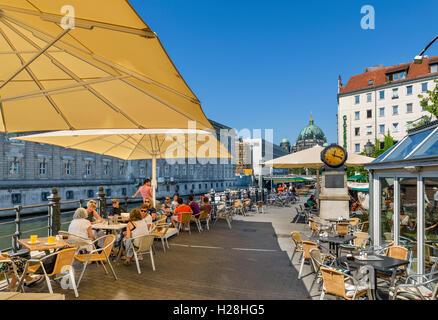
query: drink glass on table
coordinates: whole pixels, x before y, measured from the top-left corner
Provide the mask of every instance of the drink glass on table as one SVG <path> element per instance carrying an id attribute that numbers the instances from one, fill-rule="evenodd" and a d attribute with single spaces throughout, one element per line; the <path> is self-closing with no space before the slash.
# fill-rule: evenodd
<path id="1" fill-rule="evenodd" d="M 53 236 L 49 236 L 48 239 L 48 244 L 54 244 L 55 242 L 55 237 Z"/>
<path id="2" fill-rule="evenodd" d="M 37 241 L 38 236 L 36 235 L 31 235 L 30 238 L 30 242 L 32 243 L 36 243 Z"/>

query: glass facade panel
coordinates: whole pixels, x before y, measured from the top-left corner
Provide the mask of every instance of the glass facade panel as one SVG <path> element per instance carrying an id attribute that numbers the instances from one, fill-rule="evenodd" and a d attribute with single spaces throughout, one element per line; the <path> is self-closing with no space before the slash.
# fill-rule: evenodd
<path id="1" fill-rule="evenodd" d="M 425 273 L 430 272 L 432 267 L 434 263 L 438 257 L 438 225 L 438 178 L 424 178 L 424 196 L 425 204 L 424 202 L 425 220 L 425 232 L 424 255 L 424 259 Z"/>
<path id="2" fill-rule="evenodd" d="M 385 159 L 385 163 L 387 161 L 392 161 L 401 160 L 405 158 L 411 151 L 432 132 L 432 129 L 431 129 L 419 133 L 408 136 L 398 148 L 390 155 Z"/>
<path id="3" fill-rule="evenodd" d="M 399 225 L 400 231 L 399 244 L 407 248 L 411 254 L 411 263 L 410 271 L 416 273 L 417 269 L 417 224 L 416 226 L 417 218 L 417 178 L 400 178 L 400 210 Z"/>
<path id="4" fill-rule="evenodd" d="M 438 155 L 438 132 L 437 132 L 426 141 L 409 159 L 422 158 Z"/>
<path id="5" fill-rule="evenodd" d="M 380 178 L 381 201 L 380 205 L 381 207 L 381 243 L 393 241 L 393 226 L 394 204 L 394 178 Z"/>

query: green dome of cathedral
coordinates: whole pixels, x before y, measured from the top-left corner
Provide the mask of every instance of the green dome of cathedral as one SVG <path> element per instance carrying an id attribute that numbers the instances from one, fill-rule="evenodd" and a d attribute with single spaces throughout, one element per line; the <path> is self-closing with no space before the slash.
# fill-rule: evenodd
<path id="1" fill-rule="evenodd" d="M 309 125 L 302 129 L 298 137 L 297 141 L 304 140 L 321 140 L 325 142 L 326 142 L 326 138 L 324 133 L 323 132 L 319 127 L 315 125 L 312 116 L 311 116 L 310 120 Z"/>

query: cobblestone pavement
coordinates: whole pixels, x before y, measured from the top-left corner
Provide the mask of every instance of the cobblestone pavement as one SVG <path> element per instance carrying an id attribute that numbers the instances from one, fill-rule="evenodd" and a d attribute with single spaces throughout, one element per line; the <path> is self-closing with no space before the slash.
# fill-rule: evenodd
<path id="1" fill-rule="evenodd" d="M 297 265 L 292 266 L 290 262 L 292 247 L 289 235 L 291 231 L 305 226 L 290 223 L 295 208 L 277 208 L 269 207 L 264 214 L 252 213 L 248 216 L 237 216 L 232 223 L 231 231 L 224 221 L 218 221 L 211 230 L 199 233 L 193 225 L 191 236 L 186 232 L 169 239 L 170 249 L 164 253 L 160 242 L 155 243 L 155 258 L 156 272 L 152 270 L 149 256 L 145 255 L 141 264 L 142 274 L 138 274 L 135 265 L 127 266 L 119 264 L 114 267 L 119 280 L 115 280 L 111 274 L 106 275 L 100 265 L 92 264 L 88 266 L 79 288 L 79 299 L 127 299 L 131 300 L 144 299 L 157 299 L 161 300 L 172 299 L 227 299 L 231 300 L 242 299 L 258 300 L 275 299 L 309 299 L 308 292 L 312 276 L 305 277 L 303 281 L 298 279 Z M 54 292 L 65 293 L 67 299 L 76 299 L 72 290 L 64 290 L 57 284 L 53 284 Z M 305 274 L 309 273 L 311 266 L 306 266 Z M 76 278 L 78 277 L 80 268 L 76 267 Z M 38 291 L 40 288 L 30 288 L 29 291 Z M 294 257 L 295 264 L 299 257 Z"/>

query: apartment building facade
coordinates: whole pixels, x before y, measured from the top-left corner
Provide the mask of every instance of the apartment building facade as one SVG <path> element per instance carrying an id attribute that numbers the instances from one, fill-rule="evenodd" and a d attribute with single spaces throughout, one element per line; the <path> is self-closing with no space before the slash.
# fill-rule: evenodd
<path id="1" fill-rule="evenodd" d="M 413 122 L 425 115 L 430 115 L 420 105 L 421 98 L 417 96 L 435 88 L 434 80 L 438 79 L 438 57 L 425 58 L 422 64 L 415 64 L 411 62 L 389 67 L 379 66 L 366 68 L 364 73 L 352 76 L 344 87 L 339 77 L 338 88 L 338 143 L 346 148 L 349 153 L 361 153 L 364 149 L 364 145 L 369 141 L 374 144 L 377 138 L 380 143 L 379 147 L 383 147 L 384 135 L 389 132 L 396 142 L 403 138 Z"/>

